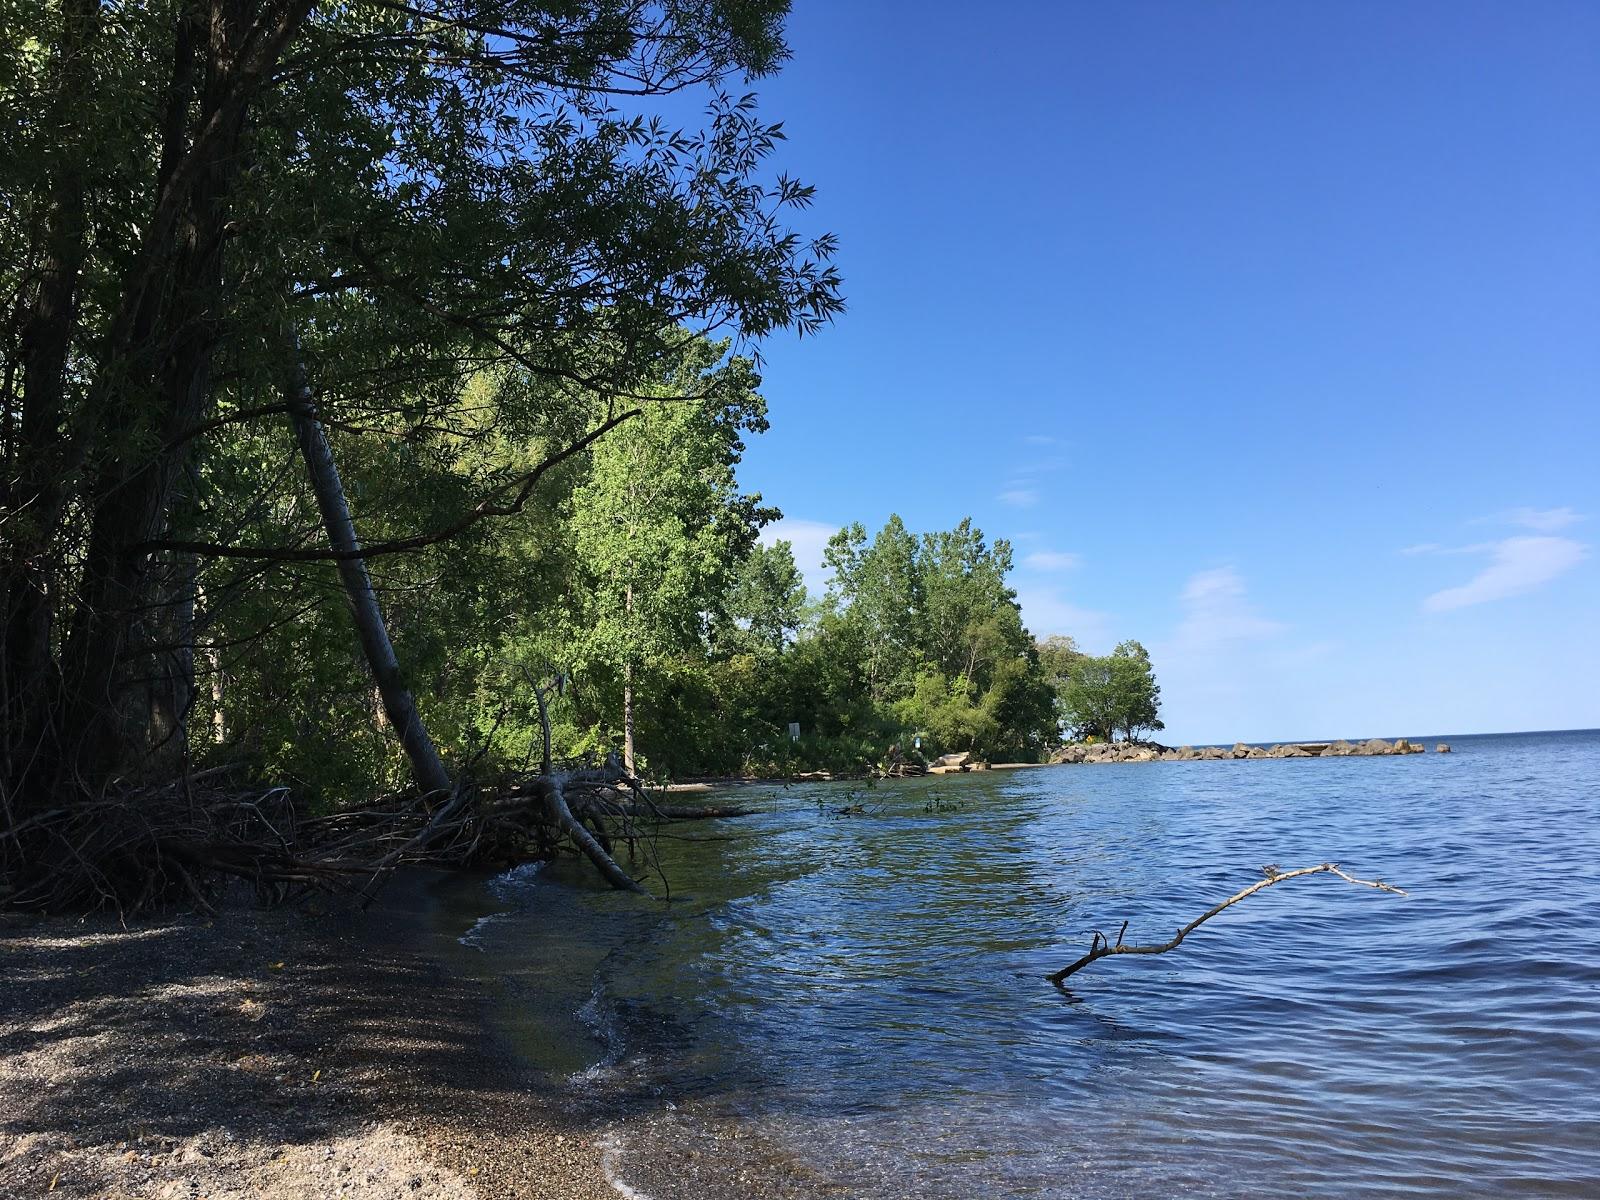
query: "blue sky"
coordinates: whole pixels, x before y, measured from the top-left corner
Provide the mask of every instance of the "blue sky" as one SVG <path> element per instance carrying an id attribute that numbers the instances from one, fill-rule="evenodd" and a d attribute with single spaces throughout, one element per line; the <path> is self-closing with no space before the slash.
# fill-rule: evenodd
<path id="1" fill-rule="evenodd" d="M 1015 3 L 990 6 L 799 1 L 790 25 L 794 62 L 760 87 L 764 112 L 787 122 L 783 166 L 820 188 L 804 227 L 839 234 L 850 312 L 817 339 L 776 339 L 764 349 L 772 431 L 751 447 L 742 479 L 781 507 L 800 556 L 814 562 L 825 532 L 853 519 L 875 528 L 894 510 L 915 530 L 949 526 L 965 515 L 1017 546 L 1016 588 L 1035 634 L 1071 633 L 1092 650 L 1135 636 L 1150 646 L 1165 693 L 1167 741 L 1202 741 L 1600 726 L 1600 97 L 1600 5 L 1589 3 Z"/>

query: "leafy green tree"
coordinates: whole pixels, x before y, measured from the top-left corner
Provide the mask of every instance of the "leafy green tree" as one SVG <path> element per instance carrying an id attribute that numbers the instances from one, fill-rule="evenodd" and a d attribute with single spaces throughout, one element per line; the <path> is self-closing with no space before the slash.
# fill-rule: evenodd
<path id="1" fill-rule="evenodd" d="M 713 624 L 728 622 L 726 604 L 743 562 L 752 554 L 760 527 L 778 516 L 776 510 L 760 506 L 760 496 L 740 494 L 735 476 L 745 433 L 766 429 L 764 401 L 753 390 L 757 381 L 747 360 L 734 358 L 718 366 L 727 347 L 700 342 L 689 347 L 662 386 L 666 395 L 681 394 L 697 379 L 707 401 L 652 403 L 638 419 L 597 444 L 587 479 L 573 492 L 571 525 L 575 557 L 579 567 L 577 661 L 587 671 L 611 672 L 620 682 L 623 759 L 630 772 L 636 760 L 636 685 L 640 675 L 692 652 L 706 653 Z"/>
<path id="2" fill-rule="evenodd" d="M 1142 731 L 1156 731 L 1165 727 L 1159 716 L 1160 691 L 1148 653 L 1138 641 L 1124 641 L 1107 657 L 1081 656 L 1072 662 L 1061 701 L 1067 720 L 1079 733 L 1112 741 L 1120 731 L 1128 741 L 1135 739 Z"/>
<path id="3" fill-rule="evenodd" d="M 1148 652 L 1138 641 L 1128 640 L 1116 646 L 1111 657 L 1112 672 L 1117 700 L 1117 724 L 1122 729 L 1127 740 L 1134 740 L 1142 731 L 1160 731 L 1165 727 L 1159 716 L 1160 688 L 1156 681 Z"/>
<path id="4" fill-rule="evenodd" d="M 916 624 L 921 599 L 917 563 L 917 543 L 897 514 L 893 515 L 868 545 L 864 528 L 857 522 L 837 532 L 824 551 L 824 565 L 832 571 L 826 599 L 830 611 L 834 644 L 855 655 L 868 696 L 876 704 L 908 692 L 916 675 L 919 657 Z"/>
<path id="5" fill-rule="evenodd" d="M 769 167 L 782 132 L 722 86 L 773 71 L 785 57 L 781 0 L 619 4 L 606 0 L 443 0 L 435 5 L 315 5 L 309 0 L 166 0 L 126 9 L 85 0 L 18 0 L 0 43 L 0 282 L 9 299 L 1 324 L 5 545 L 0 551 L 0 784 L 15 815 L 180 767 L 197 690 L 193 666 L 219 655 L 240 704 L 242 644 L 334 600 L 327 547 L 288 430 L 294 332 L 411 689 L 432 724 L 435 681 L 407 660 L 408 645 L 449 628 L 451 619 L 380 578 L 408 588 L 498 544 L 479 527 L 525 514 L 596 437 L 633 418 L 686 345 L 710 330 L 756 339 L 781 326 L 812 331 L 840 309 L 831 238 L 800 239 L 785 224 L 811 190 Z M 679 129 L 647 113 L 649 98 L 698 90 L 710 99 L 704 126 Z M 440 571 L 428 548 L 446 541 L 459 552 Z M 258 621 L 231 620 L 231 606 L 250 607 Z M 258 608 L 252 586 L 274 598 L 272 613 Z M 503 439 L 511 452 L 472 454 Z M 475 407 L 460 401 L 481 380 Z"/>
<path id="6" fill-rule="evenodd" d="M 806 589 L 794 559 L 792 543 L 781 539 L 771 544 L 756 544 L 735 572 L 713 635 L 714 648 L 721 654 L 779 654 L 795 639 L 805 619 Z"/>

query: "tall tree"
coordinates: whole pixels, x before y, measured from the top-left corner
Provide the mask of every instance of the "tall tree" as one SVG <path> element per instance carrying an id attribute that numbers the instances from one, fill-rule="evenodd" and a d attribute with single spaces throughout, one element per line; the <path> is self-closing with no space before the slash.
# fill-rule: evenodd
<path id="1" fill-rule="evenodd" d="M 596 446 L 589 477 L 572 495 L 574 547 L 582 568 L 581 659 L 591 670 L 612 670 L 620 679 L 624 764 L 631 773 L 635 765 L 636 704 L 640 675 L 674 656 L 707 648 L 711 624 L 727 620 L 726 599 L 741 564 L 751 554 L 759 528 L 779 514 L 760 505 L 760 497 L 739 493 L 734 470 L 744 449 L 743 434 L 766 428 L 764 401 L 753 390 L 758 382 L 747 360 L 736 358 L 719 364 L 727 346 L 700 342 L 690 345 L 659 385 L 665 396 L 701 391 L 707 400 L 650 403 L 640 417 Z"/>
<path id="2" fill-rule="evenodd" d="M 734 573 L 722 613 L 714 629 L 713 640 L 716 650 L 726 653 L 780 654 L 793 640 L 803 624 L 807 593 L 789 541 L 779 540 L 769 544 L 757 544 Z"/>
<path id="3" fill-rule="evenodd" d="M 316 6 L 309 0 L 164 0 L 134 8 L 21 0 L 0 51 L 18 86 L 0 97 L 0 272 L 15 306 L 2 317 L 5 558 L 0 567 L 0 699 L 5 799 L 14 812 L 88 794 L 166 767 L 150 758 L 156 675 L 189 671 L 188 614 L 203 590 L 213 627 L 245 580 L 349 558 L 307 521 L 308 481 L 270 465 L 286 449 L 283 328 L 303 330 L 309 381 L 334 457 L 388 459 L 402 469 L 392 488 L 438 479 L 425 525 L 391 527 L 377 486 L 349 497 L 370 560 L 470 536 L 479 523 L 521 513 L 552 474 L 612 425 L 630 419 L 651 380 L 706 329 L 755 339 L 782 325 L 812 330 L 840 307 L 829 238 L 806 243 L 783 224 L 810 189 L 765 169 L 782 133 L 720 85 L 772 71 L 786 55 L 777 0 L 620 4 L 610 0 L 444 0 L 422 4 Z M 681 130 L 641 114 L 642 98 L 693 89 L 712 96 L 705 127 Z M 458 444 L 490 430 L 541 450 L 472 464 Z M 463 388 L 488 371 L 487 419 L 463 419 Z M 234 448 L 266 454 L 248 469 L 214 471 Z M 247 497 L 213 486 L 222 476 L 259 485 Z"/>

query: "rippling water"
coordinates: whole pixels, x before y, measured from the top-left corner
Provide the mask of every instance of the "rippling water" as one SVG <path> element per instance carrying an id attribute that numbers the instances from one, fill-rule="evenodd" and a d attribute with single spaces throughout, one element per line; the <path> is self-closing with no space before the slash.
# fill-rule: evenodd
<path id="1" fill-rule="evenodd" d="M 614 1154 L 621 1176 L 656 1198 L 695 1194 L 693 1183 L 649 1176 L 644 1165 L 665 1160 L 748 1182 L 748 1194 L 957 1197 L 1238 1195 L 1259 1189 L 1341 1195 L 1600 1195 L 1600 732 L 1452 738 L 1453 755 L 1082 766 L 858 786 L 832 785 L 740 794 L 760 815 L 687 828 L 658 846 L 673 902 L 653 905 L 601 890 L 577 863 L 497 883 L 501 916 L 474 926 L 460 955 L 503 984 L 532 1056 L 556 1074 L 575 1101 L 619 1113 Z M 1286 869 L 1330 859 L 1408 888 L 1406 899 L 1316 876 L 1265 891 L 1215 919 L 1170 955 L 1097 962 L 1058 991 L 1041 977 L 1087 950 L 1091 930 L 1128 926 L 1129 941 L 1158 941 L 1273 863 Z M 853 797 L 868 814 L 835 816 Z"/>

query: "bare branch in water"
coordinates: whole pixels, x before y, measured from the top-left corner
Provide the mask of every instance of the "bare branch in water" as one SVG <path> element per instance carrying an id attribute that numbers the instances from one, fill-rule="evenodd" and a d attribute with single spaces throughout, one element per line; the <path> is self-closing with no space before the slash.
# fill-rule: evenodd
<path id="1" fill-rule="evenodd" d="M 1174 950 L 1194 930 L 1229 907 L 1266 888 L 1293 878 L 1317 874 L 1333 874 L 1349 883 L 1403 895 L 1409 894 L 1402 889 L 1382 881 L 1358 879 L 1346 873 L 1335 863 L 1324 863 L 1319 865 L 1283 872 L 1272 866 L 1262 868 L 1265 878 L 1238 892 L 1210 909 L 1193 921 L 1179 929 L 1171 940 L 1160 944 L 1134 945 L 1124 944 L 1123 939 L 1128 923 L 1124 921 L 1115 945 L 1102 933 L 1095 931 L 1089 952 L 1066 967 L 1046 977 L 1059 987 L 1063 980 L 1101 958 L 1121 954 L 1152 955 Z"/>

